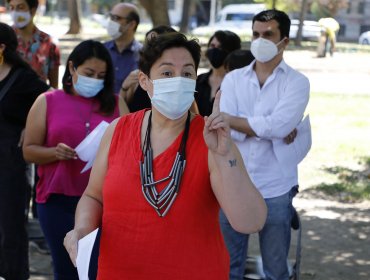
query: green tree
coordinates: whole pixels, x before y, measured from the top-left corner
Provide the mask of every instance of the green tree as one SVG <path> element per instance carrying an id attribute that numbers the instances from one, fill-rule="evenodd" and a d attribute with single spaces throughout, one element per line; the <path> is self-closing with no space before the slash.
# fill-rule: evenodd
<path id="1" fill-rule="evenodd" d="M 337 14 L 339 9 L 347 8 L 349 3 L 349 0 L 313 0 L 313 2 L 311 6 L 311 12 L 318 18 L 333 17 Z"/>
<path id="2" fill-rule="evenodd" d="M 267 8 L 272 9 L 272 8 L 284 11 L 289 13 L 290 12 L 295 11 L 299 11 L 300 9 L 301 4 L 302 0 L 283 0 L 255 0 L 256 3 L 265 3 Z"/>

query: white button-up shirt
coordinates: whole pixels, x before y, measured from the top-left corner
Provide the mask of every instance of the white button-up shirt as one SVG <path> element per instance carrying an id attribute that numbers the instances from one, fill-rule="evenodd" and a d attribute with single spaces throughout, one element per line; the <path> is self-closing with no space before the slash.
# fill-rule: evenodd
<path id="1" fill-rule="evenodd" d="M 249 124 L 258 137 L 249 137 L 244 133 L 232 130 L 231 134 L 242 155 L 246 167 L 253 182 L 265 198 L 277 197 L 288 192 L 294 186 L 298 184 L 297 164 L 280 164 L 275 154 L 272 139 L 284 139 L 296 127 L 302 119 L 309 99 L 310 84 L 306 77 L 289 66 L 282 60 L 261 88 L 256 74 L 253 68 L 255 61 L 246 67 L 232 71 L 225 76 L 221 86 L 221 98 L 220 107 L 221 111 L 237 117 L 248 119 Z"/>

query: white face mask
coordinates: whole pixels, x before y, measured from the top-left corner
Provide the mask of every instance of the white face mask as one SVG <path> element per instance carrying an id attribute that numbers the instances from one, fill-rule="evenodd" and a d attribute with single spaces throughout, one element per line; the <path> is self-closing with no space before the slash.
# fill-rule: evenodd
<path id="1" fill-rule="evenodd" d="M 109 35 L 110 36 L 111 36 L 113 40 L 114 40 L 121 36 L 122 34 L 122 32 L 120 30 L 121 25 L 115 21 L 109 20 L 108 23 L 107 27 L 107 31 Z"/>
<path id="2" fill-rule="evenodd" d="M 153 107 L 166 117 L 172 120 L 178 119 L 184 115 L 189 109 L 194 100 L 194 96 L 196 81 L 192 79 L 181 77 L 176 77 L 172 78 L 165 78 L 161 79 L 153 80 L 153 97 L 151 97 L 151 102 Z"/>
<path id="3" fill-rule="evenodd" d="M 18 28 L 22 28 L 26 26 L 30 23 L 31 19 L 31 15 L 30 12 L 24 12 L 12 11 L 11 13 L 11 17 L 13 21 L 15 27 Z"/>
<path id="4" fill-rule="evenodd" d="M 277 47 L 284 39 L 275 45 L 272 41 L 263 38 L 259 38 L 257 39 L 252 41 L 250 50 L 257 61 L 263 63 L 267 62 L 271 60 L 279 53 Z"/>

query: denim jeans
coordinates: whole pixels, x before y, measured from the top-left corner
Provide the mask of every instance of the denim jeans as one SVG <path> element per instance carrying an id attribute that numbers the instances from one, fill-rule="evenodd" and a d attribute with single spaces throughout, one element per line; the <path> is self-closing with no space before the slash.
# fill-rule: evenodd
<path id="1" fill-rule="evenodd" d="M 265 199 L 268 210 L 268 214 L 266 222 L 263 228 L 259 233 L 259 241 L 264 271 L 266 280 L 289 280 L 289 275 L 287 261 L 289 251 L 291 236 L 291 223 L 293 212 L 292 199 L 298 191 L 297 187 L 293 187 L 289 192 L 281 196 L 273 198 Z M 230 257 L 230 280 L 243 280 L 246 261 L 249 235 L 240 233 L 234 230 L 229 223 L 222 210 L 220 212 L 220 224 L 223 235 Z"/>
<path id="2" fill-rule="evenodd" d="M 66 196 L 59 194 L 52 194 L 49 198 L 46 203 L 38 203 L 37 208 L 40 224 L 50 249 L 53 262 L 54 280 L 78 280 L 78 275 L 77 270 L 70 259 L 66 249 L 64 248 L 63 243 L 64 238 L 67 232 L 73 229 L 74 223 L 74 217 L 79 197 Z"/>

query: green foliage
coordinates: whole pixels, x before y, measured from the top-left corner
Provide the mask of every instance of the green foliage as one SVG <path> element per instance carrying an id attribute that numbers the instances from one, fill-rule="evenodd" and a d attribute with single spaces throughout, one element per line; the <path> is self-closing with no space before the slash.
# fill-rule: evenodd
<path id="1" fill-rule="evenodd" d="M 108 10 L 114 5 L 119 2 L 123 2 L 124 1 L 108 0 L 92 0 L 88 1 L 92 4 L 95 4 L 98 8 L 99 10 L 108 9 Z"/>
<path id="2" fill-rule="evenodd" d="M 284 0 L 286 1 L 279 0 L 275 0 L 276 9 L 284 11 L 287 13 L 289 13 L 295 11 L 299 11 L 301 3 L 301 0 Z M 256 3 L 265 3 L 267 8 L 272 8 L 274 0 L 255 0 Z"/>
<path id="3" fill-rule="evenodd" d="M 334 175 L 337 177 L 338 182 L 332 183 L 322 183 L 314 187 L 319 190 L 330 196 L 335 196 L 339 198 L 339 200 L 347 202 L 351 202 L 365 199 L 370 200 L 370 157 L 365 157 L 360 160 L 360 162 L 364 168 L 361 170 L 355 170 L 345 167 L 337 166 L 328 168 L 324 168 L 326 172 Z"/>
<path id="4" fill-rule="evenodd" d="M 348 7 L 349 0 L 313 0 L 312 3 L 311 7 L 311 11 L 317 18 L 330 17 L 335 17 L 335 16 L 338 12 L 338 10 L 343 9 Z"/>
<path id="5" fill-rule="evenodd" d="M 223 0 L 222 2 L 222 6 L 225 6 L 231 4 L 252 4 L 256 2 L 252 0 L 247 1 L 249 0 Z"/>

